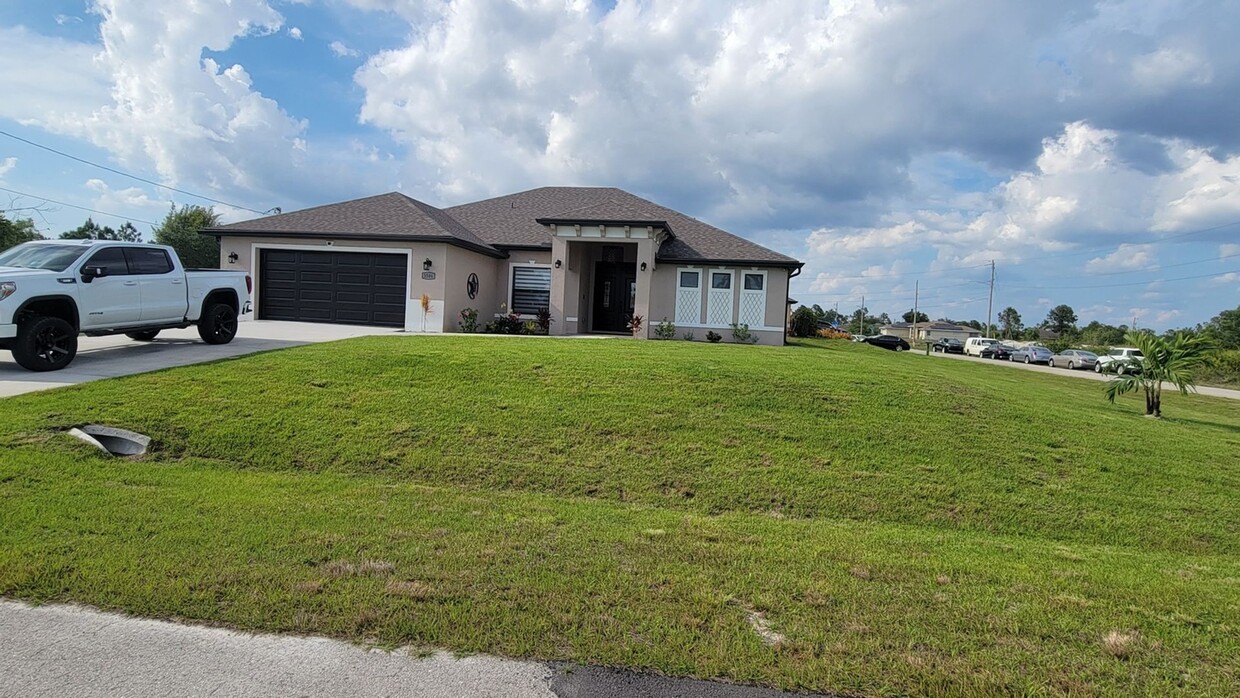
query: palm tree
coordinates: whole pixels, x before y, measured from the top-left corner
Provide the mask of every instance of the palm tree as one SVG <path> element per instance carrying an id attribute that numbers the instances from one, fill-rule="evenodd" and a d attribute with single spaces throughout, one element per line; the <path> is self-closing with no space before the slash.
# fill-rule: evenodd
<path id="1" fill-rule="evenodd" d="M 1146 415 L 1161 418 L 1161 385 L 1165 382 L 1175 386 L 1181 394 L 1186 394 L 1194 387 L 1193 372 L 1205 361 L 1205 353 L 1209 346 L 1206 339 L 1180 331 L 1170 338 L 1161 337 L 1150 332 L 1128 333 L 1124 338 L 1130 345 L 1139 349 L 1144 357 L 1139 362 L 1139 372 L 1126 371 L 1108 383 L 1106 389 L 1106 397 L 1113 404 L 1117 397 L 1140 388 L 1144 390 L 1146 401 Z"/>

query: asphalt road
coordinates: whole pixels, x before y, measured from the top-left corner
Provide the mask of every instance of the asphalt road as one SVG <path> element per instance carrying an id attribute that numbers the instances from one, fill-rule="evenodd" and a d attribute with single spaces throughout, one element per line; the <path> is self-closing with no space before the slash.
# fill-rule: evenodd
<path id="1" fill-rule="evenodd" d="M 977 357 L 938 353 L 931 352 L 930 357 L 936 359 L 944 359 L 971 362 L 1010 368 L 1016 370 L 1033 371 L 1067 377 L 1104 382 L 1111 379 L 1111 376 L 1096 373 L 1091 370 L 1074 370 L 1070 371 L 1065 368 L 1053 368 L 1039 364 L 1026 364 L 1008 361 L 998 361 L 990 359 L 982 359 Z M 1240 390 L 1235 390 L 1203 386 L 1199 386 L 1196 390 L 1199 394 L 1240 400 Z M 916 356 L 924 355 L 923 351 L 906 352 Z"/>
<path id="2" fill-rule="evenodd" d="M 324 638 L 277 635 L 253 635 L 234 631 L 135 618 L 69 605 L 32 606 L 0 599 L 0 696 L 31 698 L 53 696 L 142 698 L 160 696 L 364 696 L 540 698 L 631 697 L 666 698 L 774 698 L 793 695 L 767 689 L 685 679 L 674 679 L 624 670 L 516 660 L 480 655 L 457 658 L 443 651 L 424 656 L 405 649 L 389 652 Z"/>

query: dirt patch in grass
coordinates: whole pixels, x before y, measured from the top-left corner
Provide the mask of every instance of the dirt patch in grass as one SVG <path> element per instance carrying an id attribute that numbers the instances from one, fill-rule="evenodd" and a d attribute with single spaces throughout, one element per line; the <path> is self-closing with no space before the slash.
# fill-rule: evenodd
<path id="1" fill-rule="evenodd" d="M 359 563 L 344 561 L 334 561 L 323 564 L 319 567 L 319 571 L 329 577 L 335 578 L 353 576 L 377 576 L 391 574 L 395 568 L 394 564 L 381 560 L 365 560 Z"/>

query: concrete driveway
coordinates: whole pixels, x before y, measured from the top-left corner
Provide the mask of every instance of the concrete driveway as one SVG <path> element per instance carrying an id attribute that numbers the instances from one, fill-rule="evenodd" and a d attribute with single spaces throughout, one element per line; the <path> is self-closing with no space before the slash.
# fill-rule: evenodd
<path id="1" fill-rule="evenodd" d="M 163 331 L 153 342 L 136 342 L 124 336 L 80 337 L 78 355 L 66 370 L 42 373 L 30 372 L 16 365 L 8 351 L 0 351 L 0 398 L 97 380 L 235 357 L 263 351 L 369 335 L 396 334 L 397 329 L 269 321 L 242 321 L 237 336 L 230 344 L 217 346 L 207 345 L 199 339 L 196 328 Z"/>
<path id="2" fill-rule="evenodd" d="M 1098 374 L 1092 371 L 1082 370 L 1074 370 L 1070 371 L 1065 368 L 1053 368 L 1045 365 L 1016 363 L 1008 361 L 998 361 L 969 356 L 950 354 L 931 353 L 930 357 L 971 362 L 1010 368 L 1016 370 L 1021 370 L 1045 373 L 1062 376 L 1104 382 L 1112 378 L 1108 375 Z M 1240 400 L 1240 390 L 1235 390 L 1203 386 L 1199 386 L 1196 390 L 1198 394 Z M 923 352 L 909 352 L 920 356 Z M 1169 389 L 1164 384 L 1164 390 Z"/>

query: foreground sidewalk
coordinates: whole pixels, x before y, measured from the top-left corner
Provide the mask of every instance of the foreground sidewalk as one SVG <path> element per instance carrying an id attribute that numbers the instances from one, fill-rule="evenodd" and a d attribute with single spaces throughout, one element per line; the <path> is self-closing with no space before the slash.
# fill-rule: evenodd
<path id="1" fill-rule="evenodd" d="M 406 696 L 421 697 L 464 696 L 526 698 L 570 698 L 580 696 L 683 696 L 687 698 L 770 698 L 784 694 L 771 690 L 698 681 L 670 679 L 631 672 L 477 656 L 457 658 L 442 652 L 426 657 L 367 649 L 331 639 L 253 634 L 134 618 L 73 606 L 57 605 L 37 607 L 0 599 L 0 696 L 127 696 Z"/>

